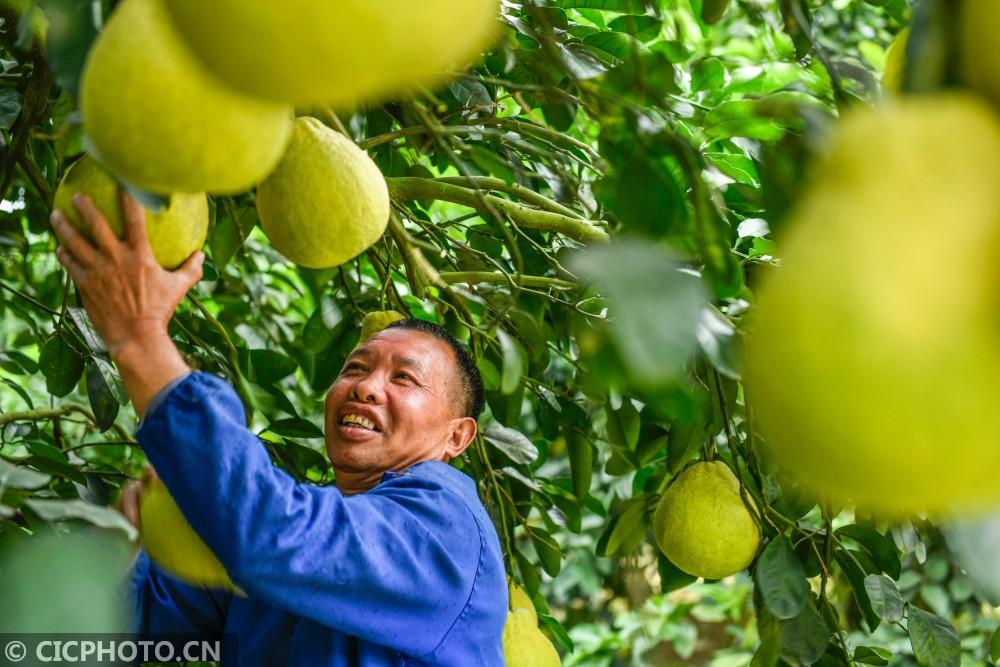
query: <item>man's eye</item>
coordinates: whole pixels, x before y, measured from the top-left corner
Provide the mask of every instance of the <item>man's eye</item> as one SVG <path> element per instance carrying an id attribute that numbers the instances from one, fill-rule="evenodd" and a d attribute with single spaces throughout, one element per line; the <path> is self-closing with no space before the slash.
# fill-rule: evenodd
<path id="1" fill-rule="evenodd" d="M 409 374 L 402 372 L 398 373 L 397 372 L 397 377 L 400 377 L 406 379 L 412 380 L 413 378 Z"/>
<path id="2" fill-rule="evenodd" d="M 361 369 L 362 367 L 359 363 L 353 362 L 344 367 L 344 372 L 346 372 L 353 369 Z"/>

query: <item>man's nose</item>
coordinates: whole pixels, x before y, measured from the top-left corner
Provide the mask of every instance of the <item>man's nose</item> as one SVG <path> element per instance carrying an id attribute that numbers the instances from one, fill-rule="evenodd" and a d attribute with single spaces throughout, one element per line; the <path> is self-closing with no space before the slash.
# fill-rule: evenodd
<path id="1" fill-rule="evenodd" d="M 374 377 L 374 374 L 370 374 L 363 379 L 354 384 L 351 389 L 350 396 L 352 400 L 366 403 L 371 402 L 378 402 L 382 390 L 378 379 Z"/>

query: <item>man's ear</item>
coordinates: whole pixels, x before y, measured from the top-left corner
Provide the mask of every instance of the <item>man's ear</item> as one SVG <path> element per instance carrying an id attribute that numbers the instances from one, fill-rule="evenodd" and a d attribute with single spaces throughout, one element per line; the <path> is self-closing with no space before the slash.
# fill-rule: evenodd
<path id="1" fill-rule="evenodd" d="M 452 430 L 446 446 L 445 456 L 448 461 L 461 455 L 469 446 L 475 437 L 478 429 L 476 420 L 470 417 L 466 417 L 456 419 L 452 421 Z"/>

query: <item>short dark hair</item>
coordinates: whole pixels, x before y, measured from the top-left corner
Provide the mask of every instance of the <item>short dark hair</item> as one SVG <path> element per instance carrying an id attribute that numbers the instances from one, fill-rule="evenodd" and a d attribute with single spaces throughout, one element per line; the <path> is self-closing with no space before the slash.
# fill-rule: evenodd
<path id="1" fill-rule="evenodd" d="M 451 349 L 454 354 L 457 368 L 462 404 L 463 416 L 477 419 L 482 411 L 485 401 L 482 377 L 466 345 L 453 336 L 448 330 L 435 323 L 413 318 L 408 318 L 393 322 L 382 330 L 397 329 L 411 330 L 431 335 L 446 343 Z"/>

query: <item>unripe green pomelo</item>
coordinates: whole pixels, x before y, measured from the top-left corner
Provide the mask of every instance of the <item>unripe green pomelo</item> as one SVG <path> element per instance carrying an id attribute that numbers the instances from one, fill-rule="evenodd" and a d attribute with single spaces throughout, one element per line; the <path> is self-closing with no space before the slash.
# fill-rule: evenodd
<path id="1" fill-rule="evenodd" d="M 145 211 L 146 230 L 153 254 L 162 267 L 172 269 L 181 265 L 194 252 L 202 247 L 206 238 L 209 218 L 207 198 L 204 193 L 196 194 L 176 194 L 170 197 L 168 206 L 159 212 Z M 88 195 L 102 214 L 117 237 L 124 238 L 125 224 L 119 197 L 119 186 L 116 180 L 90 156 L 83 156 L 68 169 L 56 191 L 53 207 L 63 211 L 73 226 L 89 239 L 90 232 L 72 203 L 72 197 L 76 192 Z"/>
<path id="2" fill-rule="evenodd" d="M 85 128 L 104 165 L 133 184 L 158 193 L 191 192 L 233 193 L 248 189 L 266 177 L 279 160 L 289 137 L 292 111 L 287 106 L 258 100 L 228 88 L 201 66 L 176 33 L 164 7 L 164 0 L 123 0 L 89 52 L 81 79 L 81 107 Z"/>
<path id="3" fill-rule="evenodd" d="M 680 473 L 663 494 L 654 513 L 653 530 L 655 539 L 660 549 L 674 565 L 688 574 L 709 579 L 719 579 L 743 571 L 752 561 L 760 542 L 760 531 L 757 523 L 741 496 L 739 482 L 725 462 L 715 461 L 696 463 Z"/>
<path id="4" fill-rule="evenodd" d="M 154 478 L 142 493 L 140 503 L 140 540 L 147 553 L 163 570 L 180 579 L 194 585 L 235 590 L 234 586 L 221 563 L 190 526 L 161 480 Z"/>
<path id="5" fill-rule="evenodd" d="M 324 104 L 343 108 L 393 95 L 423 85 L 433 85 L 448 78 L 448 71 L 466 67 L 492 40 L 499 26 L 499 0 L 299 0 L 293 4 L 239 0 L 172 0 L 167 4 L 181 33 L 204 63 L 232 86 L 262 98 L 301 105 Z"/>
<path id="6" fill-rule="evenodd" d="M 384 233 L 389 217 L 389 198 L 386 182 L 375 163 L 352 141 L 313 118 L 304 117 L 296 119 L 287 151 L 276 169 L 257 189 L 256 204 L 262 229 L 275 249 L 291 261 L 303 267 L 314 268 L 335 267 L 351 259 L 375 243 Z"/>
<path id="7" fill-rule="evenodd" d="M 550 640 L 538 629 L 536 617 L 526 609 L 513 609 L 508 615 L 503 634 L 503 650 L 507 667 L 559 667 L 562 661 Z"/>
<path id="8" fill-rule="evenodd" d="M 761 281 L 754 321 L 749 326 L 746 387 L 768 447 L 778 462 L 820 495 L 842 502 L 851 501 L 882 514 L 975 509 L 1000 500 L 996 476 L 1000 466 L 1000 412 L 996 408 L 996 385 L 1000 372 L 1000 196 L 995 182 L 1000 170 L 1000 123 L 987 105 L 972 96 L 946 94 L 899 98 L 884 107 L 848 113 L 835 129 L 828 154 L 814 167 L 811 180 L 791 216 L 781 246 L 782 265 Z"/>
<path id="9" fill-rule="evenodd" d="M 406 318 L 406 316 L 396 311 L 376 311 L 366 314 L 363 320 L 361 333 L 359 337 L 359 343 L 363 342 L 372 336 L 384 329 L 390 324 L 396 321 L 401 320 Z"/>
<path id="10" fill-rule="evenodd" d="M 996 105 L 1000 105 L 1000 55 L 995 46 L 995 40 L 1000 31 L 1000 3 L 995 0 L 964 0 L 959 13 L 960 28 L 959 33 L 960 56 L 963 80 L 968 84 L 987 97 Z"/>

